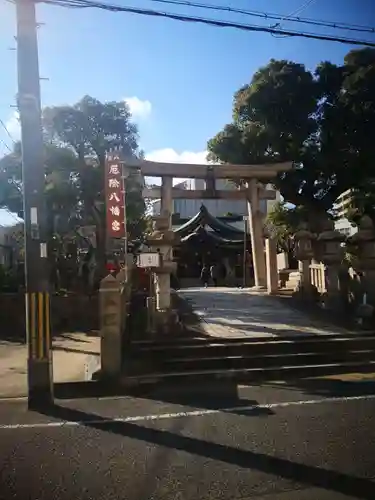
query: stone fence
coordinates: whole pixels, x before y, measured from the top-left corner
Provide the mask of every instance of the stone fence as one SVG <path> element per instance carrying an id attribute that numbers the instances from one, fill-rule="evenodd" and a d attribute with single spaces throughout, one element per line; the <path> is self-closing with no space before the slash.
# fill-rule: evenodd
<path id="1" fill-rule="evenodd" d="M 323 294 L 327 292 L 326 279 L 326 267 L 324 263 L 315 263 L 315 262 L 310 264 L 309 269 L 310 267 L 310 278 L 312 286 L 314 286 L 319 293 L 319 294 Z"/>

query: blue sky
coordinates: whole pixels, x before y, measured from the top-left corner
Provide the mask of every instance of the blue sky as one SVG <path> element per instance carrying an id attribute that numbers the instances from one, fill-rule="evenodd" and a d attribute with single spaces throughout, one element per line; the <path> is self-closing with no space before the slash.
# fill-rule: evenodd
<path id="1" fill-rule="evenodd" d="M 40 66 L 41 76 L 50 80 L 42 82 L 42 105 L 74 103 L 87 93 L 101 100 L 116 100 L 128 98 L 139 126 L 141 147 L 154 159 L 163 160 L 199 161 L 203 159 L 207 141 L 231 120 L 232 94 L 242 85 L 249 82 L 254 72 L 272 58 L 282 58 L 301 62 L 312 69 L 323 59 L 341 63 L 350 46 L 340 44 L 296 38 L 277 38 L 268 34 L 237 31 L 130 14 L 105 12 L 101 10 L 76 10 L 43 5 L 37 5 L 38 22 L 43 23 L 39 30 Z M 300 16 L 375 26 L 375 5 L 373 0 L 207 0 L 207 3 L 288 15 L 301 6 L 306 6 Z M 13 117 L 16 91 L 16 52 L 8 49 L 15 46 L 15 29 L 14 6 L 5 0 L 0 0 L 0 58 L 2 65 L 0 84 L 0 118 L 7 123 L 13 136 L 17 136 L 17 121 Z M 112 3 L 250 23 L 270 24 L 259 19 L 226 13 L 217 13 L 194 8 L 165 5 L 148 0 L 113 0 Z M 11 147 L 11 141 L 4 131 L 0 131 L 0 138 Z M 286 21 L 281 24 L 285 29 L 301 27 Z M 357 34 L 340 31 L 337 35 L 352 36 Z M 0 155 L 6 152 L 5 146 L 0 144 Z M 375 41 L 375 35 L 366 35 L 369 40 Z M 315 29 L 308 26 L 304 30 Z"/>

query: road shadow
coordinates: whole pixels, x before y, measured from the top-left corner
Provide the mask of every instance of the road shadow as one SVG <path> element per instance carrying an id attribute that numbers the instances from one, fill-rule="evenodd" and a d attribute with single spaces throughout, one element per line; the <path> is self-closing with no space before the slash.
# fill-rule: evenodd
<path id="1" fill-rule="evenodd" d="M 190 382 L 180 381 L 177 389 L 175 383 L 151 383 L 136 387 L 125 387 L 113 381 L 96 380 L 98 381 L 66 382 L 54 383 L 54 393 L 57 400 L 69 400 L 87 398 L 112 397 L 129 396 L 134 398 L 145 399 L 198 409 L 217 410 L 223 410 L 237 415 L 266 416 L 271 416 L 275 413 L 270 409 L 259 406 L 257 401 L 239 397 L 236 383 L 228 381 L 223 381 L 219 383 L 200 383 L 198 387 Z"/>
<path id="2" fill-rule="evenodd" d="M 78 422 L 84 426 L 115 434 L 120 436 L 171 449 L 185 452 L 198 456 L 247 469 L 274 475 L 302 484 L 324 489 L 363 500 L 373 500 L 375 496 L 375 485 L 373 481 L 332 470 L 324 469 L 316 466 L 303 464 L 284 458 L 269 455 L 264 453 L 246 450 L 189 436 L 185 436 L 166 430 L 143 426 L 138 423 L 111 420 L 85 411 L 54 405 L 34 409 L 40 413 L 59 420 Z"/>
<path id="3" fill-rule="evenodd" d="M 147 391 L 139 392 L 136 396 L 145 399 L 176 405 L 197 409 L 212 410 L 222 410 L 233 414 L 240 415 L 266 417 L 274 415 L 274 413 L 271 409 L 264 407 L 260 407 L 258 402 L 252 399 L 247 399 L 243 397 L 239 397 L 237 384 L 230 381 L 223 381 L 219 383 L 201 383 L 198 387 L 190 383 L 181 381 L 178 386 L 178 391 L 175 385 L 170 385 L 165 384 L 158 387 L 151 388 Z"/>

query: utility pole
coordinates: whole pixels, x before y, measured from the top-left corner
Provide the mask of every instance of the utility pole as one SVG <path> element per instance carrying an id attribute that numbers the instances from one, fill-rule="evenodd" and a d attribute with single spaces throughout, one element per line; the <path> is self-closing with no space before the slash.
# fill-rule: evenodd
<path id="1" fill-rule="evenodd" d="M 49 276 L 47 253 L 47 231 L 45 197 L 44 150 L 41 119 L 40 81 L 39 72 L 36 17 L 34 0 L 16 0 L 18 87 L 18 105 L 21 127 L 22 151 L 22 168 L 24 207 L 25 245 L 26 314 L 26 330 L 28 349 L 28 395 L 29 407 L 53 403 L 52 351 L 51 346 Z"/>

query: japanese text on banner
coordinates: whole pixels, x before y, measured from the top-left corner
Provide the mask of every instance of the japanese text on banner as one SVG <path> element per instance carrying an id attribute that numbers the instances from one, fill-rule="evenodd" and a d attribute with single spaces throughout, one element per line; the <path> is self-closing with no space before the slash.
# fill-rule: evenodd
<path id="1" fill-rule="evenodd" d="M 124 197 L 120 162 L 116 160 L 107 160 L 106 165 L 105 187 L 106 207 L 107 233 L 109 237 L 118 238 L 122 238 L 125 236 L 124 217 Z"/>

